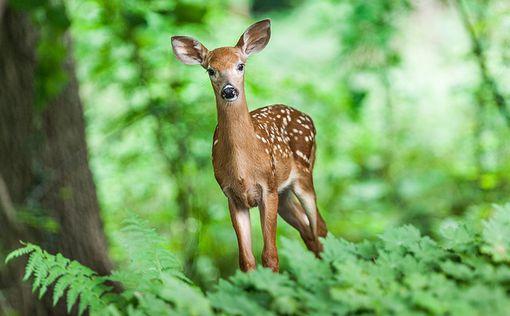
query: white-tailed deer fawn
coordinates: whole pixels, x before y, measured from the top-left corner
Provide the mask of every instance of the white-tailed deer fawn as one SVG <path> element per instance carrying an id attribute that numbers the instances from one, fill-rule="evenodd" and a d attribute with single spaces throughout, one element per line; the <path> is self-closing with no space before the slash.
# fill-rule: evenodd
<path id="1" fill-rule="evenodd" d="M 276 243 L 277 212 L 286 221 L 298 230 L 307 247 L 318 256 L 323 248 L 318 238 L 327 235 L 326 225 L 317 208 L 312 172 L 314 164 L 316 145 L 315 141 L 316 133 L 313 122 L 309 116 L 288 106 L 278 104 L 248 111 L 244 87 L 244 73 L 246 60 L 250 55 L 263 49 L 270 39 L 270 20 L 266 19 L 255 23 L 246 30 L 234 47 L 222 47 L 209 51 L 197 40 L 184 36 L 172 37 L 173 52 L 179 60 L 186 64 L 199 64 L 207 70 L 215 93 L 218 124 L 214 133 L 212 153 L 214 172 L 216 179 L 227 198 L 231 219 L 238 239 L 240 268 L 244 271 L 252 270 L 256 265 L 252 250 L 251 226 L 249 208 L 259 206 L 264 244 L 262 259 L 263 266 L 278 272 L 279 264 Z"/>

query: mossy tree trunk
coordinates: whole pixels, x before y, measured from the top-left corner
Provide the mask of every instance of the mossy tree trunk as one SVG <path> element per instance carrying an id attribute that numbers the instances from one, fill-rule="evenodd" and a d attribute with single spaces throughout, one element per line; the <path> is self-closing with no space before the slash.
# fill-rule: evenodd
<path id="1" fill-rule="evenodd" d="M 99 207 L 92 175 L 89 169 L 82 104 L 80 100 L 69 38 L 63 35 L 62 41 L 66 41 L 67 55 L 62 63 L 68 78 L 63 88 L 41 109 L 35 108 L 36 94 L 35 90 L 36 76 L 38 31 L 27 14 L 12 10 L 8 6 L 0 12 L 0 257 L 20 246 L 19 240 L 34 242 L 54 253 L 59 252 L 86 265 L 100 273 L 108 273 L 111 267 L 99 212 Z M 49 300 L 38 301 L 30 292 L 29 286 L 21 282 L 23 262 L 16 261 L 6 266 L 0 265 L 0 315 L 11 309 L 17 310 L 21 315 L 54 315 L 63 313 L 62 308 L 52 309 Z"/>

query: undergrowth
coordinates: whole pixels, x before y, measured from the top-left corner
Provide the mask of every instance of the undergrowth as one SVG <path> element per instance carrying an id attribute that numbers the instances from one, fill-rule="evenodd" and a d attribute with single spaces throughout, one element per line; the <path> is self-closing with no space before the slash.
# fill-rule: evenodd
<path id="1" fill-rule="evenodd" d="M 49 295 L 48 288 L 53 285 L 53 304 L 64 298 L 69 310 L 77 303 L 80 315 L 87 310 L 93 315 L 343 315 L 507 315 L 510 307 L 510 205 L 495 208 L 492 217 L 482 223 L 462 222 L 450 222 L 442 226 L 439 240 L 433 240 L 409 225 L 387 231 L 376 240 L 354 243 L 329 235 L 324 241 L 324 251 L 322 260 L 317 259 L 302 247 L 298 241 L 285 240 L 280 251 L 284 268 L 279 274 L 260 267 L 249 273 L 238 272 L 229 279 L 220 280 L 215 291 L 205 294 L 185 277 L 175 256 L 163 247 L 163 239 L 140 218 L 132 218 L 126 222 L 122 231 L 122 239 L 130 261 L 128 265 L 108 276 L 100 276 L 88 268 L 59 254 L 53 256 L 36 245 L 28 243 L 8 255 L 6 261 L 22 256 L 29 256 L 23 279 L 32 281 L 32 290 L 40 296 Z M 110 285 L 113 281 L 121 285 L 122 293 L 115 292 Z"/>

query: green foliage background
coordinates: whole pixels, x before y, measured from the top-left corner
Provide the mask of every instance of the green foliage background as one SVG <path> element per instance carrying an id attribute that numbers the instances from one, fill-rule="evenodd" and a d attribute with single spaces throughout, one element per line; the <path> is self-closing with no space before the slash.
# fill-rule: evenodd
<path id="1" fill-rule="evenodd" d="M 213 94 L 203 69 L 180 64 L 171 53 L 170 35 L 189 35 L 197 38 L 210 49 L 235 43 L 246 27 L 258 19 L 268 17 L 272 19 L 272 38 L 267 48 L 249 60 L 246 72 L 248 102 L 251 109 L 272 103 L 289 104 L 311 114 L 318 129 L 318 149 L 315 175 L 319 206 L 333 235 L 354 241 L 370 238 L 400 224 L 413 224 L 426 234 L 437 236 L 443 221 L 466 217 L 484 219 L 491 213 L 490 204 L 508 202 L 510 173 L 509 121 L 506 101 L 510 90 L 509 51 L 510 4 L 505 0 L 399 1 L 326 0 L 322 1 L 268 1 L 198 0 L 67 0 L 36 3 L 30 6 L 47 39 L 40 46 L 42 85 L 39 89 L 41 103 L 53 94 L 63 79 L 54 70 L 62 53 L 62 46 L 51 42 L 53 32 L 70 31 L 86 113 L 88 141 L 93 171 L 99 194 L 112 257 L 119 267 L 127 266 L 129 256 L 116 235 L 128 213 L 136 213 L 162 234 L 165 247 L 179 256 L 185 276 L 204 289 L 211 290 L 219 277 L 231 275 L 237 269 L 237 248 L 224 197 L 214 179 L 211 164 L 211 141 L 216 119 Z M 294 241 L 300 236 L 281 220 L 278 235 Z M 252 211 L 256 250 L 259 254 L 261 246 L 258 212 Z"/>

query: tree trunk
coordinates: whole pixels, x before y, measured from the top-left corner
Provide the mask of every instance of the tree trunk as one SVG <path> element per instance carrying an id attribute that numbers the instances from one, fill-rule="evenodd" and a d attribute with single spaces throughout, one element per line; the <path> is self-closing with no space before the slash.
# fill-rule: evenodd
<path id="1" fill-rule="evenodd" d="M 0 260 L 8 252 L 20 246 L 19 240 L 34 242 L 53 253 L 59 252 L 86 265 L 102 274 L 109 272 L 111 265 L 107 253 L 107 247 L 99 212 L 99 208 L 94 184 L 88 164 L 88 157 L 85 139 L 83 110 L 78 91 L 71 46 L 68 37 L 61 39 L 67 41 L 68 54 L 64 62 L 68 80 L 64 88 L 41 110 L 34 109 L 37 32 L 28 15 L 8 8 L 0 13 Z M 63 313 L 61 309 L 52 309 L 49 300 L 38 301 L 30 292 L 30 285 L 20 282 L 24 262 L 17 260 L 4 267 L 0 266 L 0 315 L 11 309 L 17 310 L 21 315 L 54 315 Z M 56 223 L 57 229 L 45 229 L 43 224 L 49 218 Z"/>

